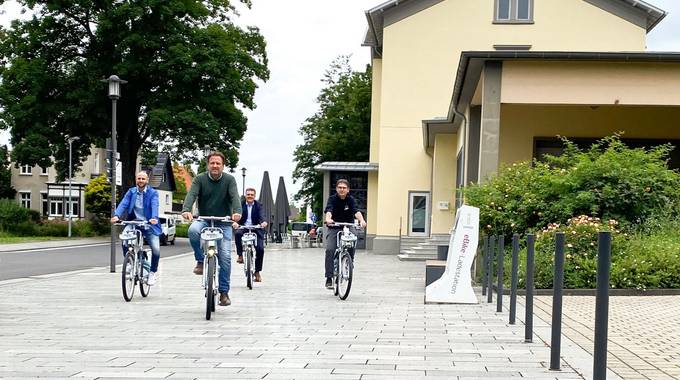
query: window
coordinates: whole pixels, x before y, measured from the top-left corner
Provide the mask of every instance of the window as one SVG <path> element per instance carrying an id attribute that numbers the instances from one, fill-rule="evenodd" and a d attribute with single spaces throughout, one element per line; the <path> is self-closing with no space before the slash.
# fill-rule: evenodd
<path id="1" fill-rule="evenodd" d="M 29 209 L 31 208 L 31 193 L 29 192 L 20 192 L 20 202 L 22 207 Z"/>
<path id="2" fill-rule="evenodd" d="M 63 206 L 62 199 L 60 198 L 52 198 L 54 199 L 50 199 L 50 215 L 53 216 L 63 216 Z"/>
<path id="3" fill-rule="evenodd" d="M 49 210 L 48 195 L 47 193 L 42 193 L 41 191 L 41 197 L 42 211 L 42 215 L 46 216 L 47 215 L 49 214 Z"/>
<path id="4" fill-rule="evenodd" d="M 49 168 L 43 167 L 41 167 L 41 174 L 39 175 L 43 176 L 47 176 L 49 173 Z"/>
<path id="5" fill-rule="evenodd" d="M 165 197 L 165 203 L 166 205 L 170 205 L 170 195 L 166 194 Z"/>
<path id="6" fill-rule="evenodd" d="M 67 215 L 66 213 L 67 217 L 69 214 L 74 217 L 79 217 L 79 203 L 77 198 L 71 200 L 71 206 L 68 211 L 67 209 Z M 68 198 L 66 201 L 66 205 L 68 206 Z"/>
<path id="7" fill-rule="evenodd" d="M 20 174 L 23 175 L 32 175 L 32 167 L 28 165 L 22 165 L 20 168 Z"/>
<path id="8" fill-rule="evenodd" d="M 95 152 L 94 155 L 93 163 L 93 167 L 92 174 L 99 174 L 100 172 L 100 157 L 99 152 Z"/>
<path id="9" fill-rule="evenodd" d="M 499 23 L 533 23 L 533 0 L 495 0 L 495 14 L 494 22 Z"/>

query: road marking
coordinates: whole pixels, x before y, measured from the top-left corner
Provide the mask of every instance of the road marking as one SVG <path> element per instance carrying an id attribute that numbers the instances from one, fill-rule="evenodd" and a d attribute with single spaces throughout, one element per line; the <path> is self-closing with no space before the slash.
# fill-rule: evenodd
<path id="1" fill-rule="evenodd" d="M 39 248 L 19 250 L 5 251 L 0 251 L 0 254 L 5 253 L 25 253 L 38 252 L 56 250 L 60 250 L 74 248 L 80 248 L 100 246 L 106 245 L 110 245 L 110 242 L 103 243 L 99 243 L 82 245 L 76 245 L 56 247 L 44 248 Z"/>

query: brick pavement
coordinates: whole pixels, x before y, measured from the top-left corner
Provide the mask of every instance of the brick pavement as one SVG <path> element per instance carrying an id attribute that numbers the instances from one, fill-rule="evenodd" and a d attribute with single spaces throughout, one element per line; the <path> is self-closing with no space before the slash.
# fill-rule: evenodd
<path id="1" fill-rule="evenodd" d="M 199 278 L 191 273 L 193 258 L 187 255 L 162 260 L 160 281 L 146 300 L 137 293 L 131 303 L 124 302 L 120 293 L 120 273 L 110 274 L 107 268 L 0 284 L 0 377 L 11 379 L 45 377 L 55 379 L 71 378 L 104 379 L 126 378 L 213 379 L 475 379 L 524 377 L 531 379 L 583 379 L 570 363 L 578 348 L 563 348 L 564 361 L 560 373 L 547 370 L 550 349 L 539 337 L 530 344 L 523 343 L 524 325 L 507 326 L 507 313 L 495 314 L 495 304 L 461 305 L 423 305 L 424 270 L 422 262 L 399 262 L 395 257 L 359 253 L 354 287 L 348 301 L 340 301 L 322 286 L 323 253 L 321 249 L 269 250 L 265 259 L 264 281 L 249 292 L 245 286 L 240 266 L 234 263 L 231 307 L 219 307 L 211 322 L 204 319 L 204 300 Z M 537 331 L 544 331 L 546 326 L 537 321 Z"/>
<path id="2" fill-rule="evenodd" d="M 680 296 L 610 296 L 609 318 L 608 355 L 607 362 L 608 368 L 623 378 L 632 380 L 645 379 L 655 380 L 680 379 Z M 590 353 L 593 349 L 595 296 L 571 296 L 563 298 L 563 334 Z M 546 321 L 550 321 L 552 297 L 535 297 L 535 315 Z"/>

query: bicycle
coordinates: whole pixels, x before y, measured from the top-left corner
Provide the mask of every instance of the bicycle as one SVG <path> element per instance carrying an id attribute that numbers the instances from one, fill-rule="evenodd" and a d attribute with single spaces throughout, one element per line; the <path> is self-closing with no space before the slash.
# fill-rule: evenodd
<path id="1" fill-rule="evenodd" d="M 352 223 L 333 222 L 335 223 L 327 225 L 330 227 L 335 227 L 339 226 L 343 229 L 337 232 L 337 247 L 334 256 L 334 274 L 335 282 L 334 295 L 338 296 L 341 300 L 346 300 L 349 295 L 352 283 L 354 263 L 349 251 L 356 246 L 357 237 L 354 233 L 350 231 L 349 227 L 353 227 L 358 228 L 358 224 Z"/>
<path id="2" fill-rule="evenodd" d="M 256 226 L 241 226 L 236 230 L 247 230 L 242 237 L 242 242 L 244 262 L 244 271 L 246 279 L 246 284 L 249 289 L 252 290 L 253 284 L 253 278 L 255 270 L 254 264 L 255 256 L 255 248 L 257 244 L 257 234 L 252 230 L 263 230 L 264 228 L 258 225 Z"/>
<path id="3" fill-rule="evenodd" d="M 198 216 L 193 220 L 202 221 L 210 221 L 210 226 L 202 228 L 200 236 L 204 255 L 203 268 L 202 285 L 205 290 L 206 304 L 206 320 L 210 320 L 212 312 L 215 312 L 216 297 L 218 292 L 216 285 L 216 265 L 218 249 L 217 242 L 223 239 L 224 235 L 222 229 L 214 226 L 214 222 L 223 222 L 228 223 L 232 220 L 228 217 Z"/>
<path id="4" fill-rule="evenodd" d="M 145 221 L 119 221 L 116 225 L 134 225 L 135 229 L 125 229 L 120 233 L 119 237 L 122 242 L 127 242 L 127 250 L 122 267 L 122 289 L 124 298 L 128 303 L 133 298 L 135 287 L 139 283 L 140 292 L 143 297 L 147 297 L 150 290 L 150 286 L 147 281 L 149 273 L 148 250 L 143 249 L 143 244 L 144 238 L 140 228 L 148 229 L 149 223 Z"/>

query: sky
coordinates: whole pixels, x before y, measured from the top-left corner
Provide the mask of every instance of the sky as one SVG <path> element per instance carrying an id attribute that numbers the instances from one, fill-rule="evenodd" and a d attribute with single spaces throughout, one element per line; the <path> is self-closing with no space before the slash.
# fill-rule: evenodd
<path id="1" fill-rule="evenodd" d="M 248 129 L 241 144 L 240 159 L 237 169 L 246 168 L 245 186 L 259 190 L 264 170 L 269 171 L 272 189 L 275 193 L 280 176 L 284 176 L 289 200 L 300 188 L 300 183 L 293 183 L 292 172 L 294 168 L 293 153 L 296 146 L 303 142 L 298 130 L 305 120 L 318 110 L 316 98 L 323 86 L 321 79 L 332 61 L 340 55 L 352 55 L 351 63 L 354 70 L 362 70 L 370 60 L 369 48 L 361 46 L 367 27 L 364 12 L 386 0 L 345 0 L 341 2 L 333 0 L 253 0 L 252 9 L 242 9 L 237 24 L 258 26 L 267 43 L 267 51 L 271 75 L 267 82 L 260 83 L 255 95 L 256 109 L 245 111 L 248 118 Z M 648 0 L 647 2 L 668 12 L 667 17 L 647 35 L 647 51 L 680 51 L 680 0 Z M 10 20 L 19 14 L 15 5 L 9 2 L 0 8 L 7 11 L 0 15 L 0 24 L 7 26 Z M 243 180 L 240 169 L 235 174 L 240 192 Z M 7 133 L 0 133 L 0 144 L 7 143 Z"/>

